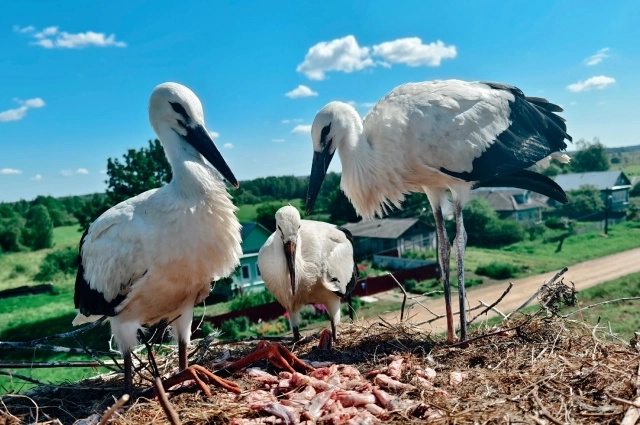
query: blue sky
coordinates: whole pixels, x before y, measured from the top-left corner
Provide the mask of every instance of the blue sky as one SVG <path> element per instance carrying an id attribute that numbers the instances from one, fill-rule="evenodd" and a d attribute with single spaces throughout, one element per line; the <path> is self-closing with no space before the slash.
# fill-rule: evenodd
<path id="1" fill-rule="evenodd" d="M 271 175 L 308 175 L 312 154 L 308 129 L 316 112 L 330 100 L 353 101 L 363 116 L 372 104 L 397 85 L 412 81 L 453 78 L 497 81 L 517 85 L 528 95 L 545 97 L 565 108 L 564 116 L 574 140 L 598 136 L 607 147 L 640 144 L 640 109 L 637 103 L 640 86 L 640 1 L 611 1 L 593 6 L 583 1 L 466 1 L 462 2 L 408 1 L 236 2 L 120 1 L 99 2 L 73 1 L 24 1 L 3 3 L 0 26 L 0 201 L 31 199 L 40 194 L 60 196 L 103 191 L 107 157 L 120 157 L 129 148 L 140 148 L 155 136 L 148 122 L 147 103 L 152 89 L 161 82 L 174 81 L 187 85 L 202 99 L 207 127 L 218 134 L 216 141 L 239 180 Z M 331 170 L 340 171 L 340 161 L 334 161 Z"/>

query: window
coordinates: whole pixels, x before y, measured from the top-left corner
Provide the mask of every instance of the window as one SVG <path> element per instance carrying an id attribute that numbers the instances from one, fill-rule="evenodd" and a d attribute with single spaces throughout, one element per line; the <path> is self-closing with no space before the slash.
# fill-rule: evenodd
<path id="1" fill-rule="evenodd" d="M 260 270 L 258 265 L 257 262 L 255 266 L 256 268 L 256 274 L 259 278 L 261 275 Z"/>
<path id="2" fill-rule="evenodd" d="M 249 265 L 245 265 L 247 264 L 243 265 L 242 266 L 242 278 L 243 280 L 247 280 L 250 279 L 250 270 Z"/>

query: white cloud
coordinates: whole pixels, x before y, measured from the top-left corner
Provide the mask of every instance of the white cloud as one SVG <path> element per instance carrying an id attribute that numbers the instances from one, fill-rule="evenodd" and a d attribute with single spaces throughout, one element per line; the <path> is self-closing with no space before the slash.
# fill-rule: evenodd
<path id="1" fill-rule="evenodd" d="M 293 134 L 310 134 L 312 125 L 298 125 L 290 132 Z"/>
<path id="2" fill-rule="evenodd" d="M 352 34 L 345 37 L 327 42 L 321 42 L 311 47 L 307 53 L 303 62 L 297 66 L 297 72 L 301 72 L 308 78 L 312 80 L 324 80 L 326 71 L 340 71 L 348 73 L 361 70 L 366 67 L 375 65 L 373 61 L 369 56 L 370 49 L 366 47 L 360 47 Z"/>
<path id="3" fill-rule="evenodd" d="M 362 108 L 369 109 L 375 106 L 376 102 L 363 102 L 347 101 L 346 103 L 354 107 L 355 108 Z"/>
<path id="4" fill-rule="evenodd" d="M 280 122 L 283 124 L 286 124 L 298 122 L 302 122 L 304 120 L 300 119 L 284 119 Z"/>
<path id="5" fill-rule="evenodd" d="M 584 81 L 579 81 L 576 83 L 568 85 L 567 88 L 570 91 L 575 92 L 579 92 L 588 91 L 594 89 L 603 89 L 608 86 L 615 83 L 615 80 L 616 79 L 602 75 L 592 77 Z"/>
<path id="6" fill-rule="evenodd" d="M 291 120 L 287 119 L 285 119 L 280 122 L 283 124 L 287 124 L 291 122 Z"/>
<path id="7" fill-rule="evenodd" d="M 59 174 L 65 177 L 69 177 L 73 175 L 74 174 L 73 170 L 68 169 L 66 170 L 62 170 Z"/>
<path id="8" fill-rule="evenodd" d="M 574 101 L 572 101 L 571 100 L 570 105 L 575 105 L 578 103 Z"/>
<path id="9" fill-rule="evenodd" d="M 4 122 L 15 121 L 22 119 L 26 114 L 28 107 L 26 106 L 20 106 L 19 108 L 11 109 L 4 111 L 0 112 L 0 122 Z"/>
<path id="10" fill-rule="evenodd" d="M 442 59 L 451 59 L 455 58 L 457 54 L 456 47 L 452 45 L 448 46 L 439 40 L 425 45 L 419 37 L 410 37 L 382 43 L 373 46 L 372 55 L 381 57 L 386 61 L 392 63 L 403 63 L 411 67 L 424 66 L 440 66 Z"/>
<path id="11" fill-rule="evenodd" d="M 304 85 L 299 85 L 298 87 L 289 92 L 285 93 L 285 96 L 290 98 L 292 99 L 310 97 L 316 96 L 319 94 L 308 87 Z"/>
<path id="12" fill-rule="evenodd" d="M 275 143 L 282 143 L 286 140 L 284 139 L 272 139 L 272 142 Z"/>
<path id="13" fill-rule="evenodd" d="M 23 101 L 19 99 L 15 99 L 13 100 L 21 104 L 21 106 L 17 108 L 7 110 L 0 113 L 0 122 L 4 122 L 15 121 L 20 120 L 25 117 L 27 111 L 31 108 L 40 108 L 45 106 L 45 102 L 40 98 L 34 98 Z"/>
<path id="14" fill-rule="evenodd" d="M 598 64 L 603 61 L 603 59 L 607 58 L 608 56 L 607 52 L 611 49 L 607 48 L 604 48 L 599 50 L 595 53 L 595 54 L 587 58 L 583 61 L 586 66 L 593 66 Z"/>
<path id="15" fill-rule="evenodd" d="M 208 131 L 211 138 L 215 140 L 216 139 L 220 137 L 219 133 L 214 131 Z"/>
<path id="16" fill-rule="evenodd" d="M 17 169 L 7 168 L 2 168 L 4 169 L 0 169 L 0 174 L 3 175 L 15 175 L 22 174 L 22 171 Z"/>
<path id="17" fill-rule="evenodd" d="M 75 173 L 81 175 L 85 175 L 89 174 L 89 171 L 87 169 L 83 168 L 78 168 Z"/>
<path id="18" fill-rule="evenodd" d="M 233 147 L 234 147 L 232 143 L 225 143 L 223 146 L 223 148 L 228 149 L 233 149 Z"/>
<path id="19" fill-rule="evenodd" d="M 24 28 L 14 27 L 14 31 L 22 33 L 29 33 L 35 40 L 31 44 L 40 46 L 48 49 L 53 48 L 61 48 L 78 49 L 91 46 L 100 47 L 105 47 L 112 46 L 121 48 L 126 47 L 126 43 L 116 40 L 114 34 L 107 35 L 104 33 L 95 32 L 91 31 L 75 33 L 71 33 L 59 30 L 57 26 L 50 26 L 36 33 L 34 27 L 26 27 Z"/>
<path id="20" fill-rule="evenodd" d="M 33 32 L 35 29 L 36 28 L 30 25 L 22 28 L 16 25 L 13 26 L 13 31 L 15 32 L 22 33 L 26 33 Z"/>
<path id="21" fill-rule="evenodd" d="M 102 174 L 107 174 L 107 170 L 100 170 L 99 173 Z"/>
<path id="22" fill-rule="evenodd" d="M 30 179 L 30 180 L 34 181 L 38 181 L 42 180 L 42 175 L 38 174 L 37 174 Z"/>
<path id="23" fill-rule="evenodd" d="M 32 98 L 34 99 L 29 99 L 22 102 L 21 103 L 25 106 L 29 107 L 30 108 L 40 108 L 45 106 L 45 102 L 40 98 Z"/>

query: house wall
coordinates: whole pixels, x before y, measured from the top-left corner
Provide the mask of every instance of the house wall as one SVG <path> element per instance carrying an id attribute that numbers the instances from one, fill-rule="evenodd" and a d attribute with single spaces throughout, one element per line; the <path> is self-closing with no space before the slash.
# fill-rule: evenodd
<path id="1" fill-rule="evenodd" d="M 242 242 L 242 249 L 244 254 L 253 253 L 257 253 L 269 237 L 271 234 L 267 230 L 257 224 Z"/>
<path id="2" fill-rule="evenodd" d="M 401 255 L 408 250 L 416 250 L 435 249 L 436 245 L 435 233 L 428 226 L 421 222 L 418 222 L 410 228 L 399 238 L 395 239 L 385 238 L 374 238 L 354 236 L 354 252 L 357 259 L 368 257 L 374 254 L 378 254 L 395 250 Z"/>
<path id="3" fill-rule="evenodd" d="M 611 210 L 616 211 L 626 210 L 628 206 L 629 200 L 629 188 L 613 190 L 611 192 L 612 199 L 611 202 Z M 607 198 L 607 191 L 601 191 L 601 197 L 606 206 Z"/>
<path id="4" fill-rule="evenodd" d="M 531 208 L 531 209 L 516 211 L 499 211 L 498 214 L 501 219 L 505 219 L 514 220 L 523 223 L 532 223 L 536 222 L 541 221 L 541 208 Z"/>

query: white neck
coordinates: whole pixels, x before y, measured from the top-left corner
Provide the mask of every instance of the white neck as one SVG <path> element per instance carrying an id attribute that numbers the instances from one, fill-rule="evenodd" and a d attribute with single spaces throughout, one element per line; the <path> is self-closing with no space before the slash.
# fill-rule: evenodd
<path id="1" fill-rule="evenodd" d="M 181 137 L 172 128 L 167 127 L 156 130 L 161 141 L 168 160 L 172 168 L 173 177 L 170 184 L 176 188 L 178 193 L 185 197 L 200 199 L 206 198 L 224 193 L 225 198 L 230 197 L 223 182 L 212 167 L 208 165 L 201 154 Z"/>
<path id="2" fill-rule="evenodd" d="M 392 152 L 385 152 L 383 143 L 379 143 L 364 128 L 361 122 L 357 122 L 337 146 L 342 166 L 342 172 L 341 187 L 349 199 L 359 215 L 366 219 L 373 218 L 376 214 L 381 217 L 391 204 L 399 206 L 404 197 L 404 187 L 402 179 L 397 177 L 400 170 L 395 162 L 399 158 Z"/>

